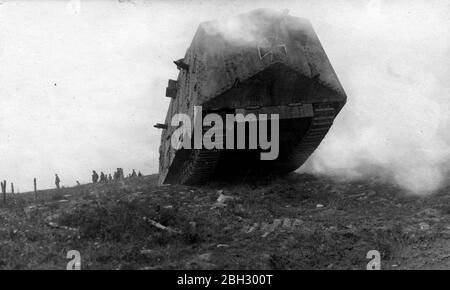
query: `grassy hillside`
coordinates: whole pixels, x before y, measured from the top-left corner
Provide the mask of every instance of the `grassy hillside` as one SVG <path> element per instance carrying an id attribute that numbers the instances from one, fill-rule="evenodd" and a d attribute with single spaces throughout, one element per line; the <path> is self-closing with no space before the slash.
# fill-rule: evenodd
<path id="1" fill-rule="evenodd" d="M 37 201 L 32 193 L 8 197 L 8 204 L 0 204 L 0 269 L 66 269 L 68 250 L 78 250 L 81 254 L 81 269 L 365 269 L 368 262 L 366 255 L 369 250 L 378 250 L 382 257 L 382 268 L 450 268 L 450 199 L 448 187 L 430 197 L 417 197 L 408 195 L 400 189 L 376 179 L 356 182 L 338 182 L 327 178 L 308 175 L 293 174 L 288 177 L 264 182 L 227 185 L 217 183 L 199 187 L 175 186 L 156 187 L 156 176 L 147 176 L 113 183 L 83 185 L 78 187 L 40 192 Z"/>

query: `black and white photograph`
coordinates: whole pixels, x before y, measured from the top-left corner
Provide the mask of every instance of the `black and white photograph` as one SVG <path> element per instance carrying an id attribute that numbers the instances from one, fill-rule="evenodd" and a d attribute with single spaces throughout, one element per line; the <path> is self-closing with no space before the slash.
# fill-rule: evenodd
<path id="1" fill-rule="evenodd" d="M 240 0 L 0 0 L 0 270 L 145 270 L 150 273 L 177 272 L 166 284 L 207 288 L 218 286 L 270 286 L 286 270 L 450 270 L 450 1 L 432 0 Z"/>

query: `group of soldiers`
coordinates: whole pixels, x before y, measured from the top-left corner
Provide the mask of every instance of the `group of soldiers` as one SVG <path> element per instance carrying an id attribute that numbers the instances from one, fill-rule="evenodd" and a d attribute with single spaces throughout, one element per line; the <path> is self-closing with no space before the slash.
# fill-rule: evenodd
<path id="1" fill-rule="evenodd" d="M 113 175 L 100 172 L 100 176 L 95 170 L 93 170 L 92 177 L 92 181 L 93 183 L 102 182 L 107 183 L 105 182 L 116 180 L 121 180 L 125 178 L 124 173 L 122 168 L 117 168 L 117 169 L 113 174 Z M 130 178 L 137 177 L 141 177 L 143 176 L 141 172 L 136 173 L 135 169 L 133 169 L 131 173 L 126 177 Z"/>
<path id="2" fill-rule="evenodd" d="M 117 180 L 121 180 L 127 178 L 141 177 L 143 176 L 141 172 L 136 173 L 135 169 L 133 169 L 131 173 L 126 177 L 124 176 L 123 169 L 121 168 L 117 168 L 117 170 L 112 174 L 114 175 L 108 174 L 103 173 L 105 172 L 100 172 L 100 176 L 95 170 L 93 170 L 92 177 L 92 183 L 96 183 L 100 182 L 105 183 L 109 181 Z M 61 181 L 58 175 L 59 174 L 55 174 L 55 184 L 57 189 L 60 189 L 60 183 Z M 81 185 L 78 180 L 76 185 Z"/>

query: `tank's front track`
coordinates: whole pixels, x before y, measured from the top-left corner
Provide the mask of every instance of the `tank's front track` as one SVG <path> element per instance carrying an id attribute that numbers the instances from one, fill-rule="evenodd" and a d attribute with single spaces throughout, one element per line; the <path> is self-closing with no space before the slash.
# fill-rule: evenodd
<path id="1" fill-rule="evenodd" d="M 280 130 L 280 149 L 285 150 L 280 152 L 280 158 L 272 161 L 253 160 L 254 164 L 247 164 L 243 158 L 237 157 L 234 159 L 229 157 L 235 154 L 246 154 L 241 150 L 235 149 L 225 153 L 223 149 L 194 149 L 189 151 L 185 160 L 178 170 L 178 176 L 174 177 L 182 184 L 198 184 L 203 183 L 209 180 L 213 177 L 222 177 L 219 175 L 242 176 L 243 168 L 249 168 L 246 173 L 247 174 L 257 170 L 261 173 L 274 175 L 283 174 L 293 171 L 300 167 L 309 157 L 320 144 L 329 130 L 336 115 L 336 110 L 332 103 L 317 103 L 313 105 L 313 116 L 310 118 L 301 118 L 293 120 L 296 122 L 307 122 L 308 126 L 304 132 L 299 132 L 295 131 L 296 126 L 290 126 L 286 129 Z M 297 136 L 303 134 L 292 142 L 284 144 L 285 140 L 282 136 Z M 209 128 L 203 128 L 204 133 Z M 227 161 L 232 164 L 224 165 Z"/>

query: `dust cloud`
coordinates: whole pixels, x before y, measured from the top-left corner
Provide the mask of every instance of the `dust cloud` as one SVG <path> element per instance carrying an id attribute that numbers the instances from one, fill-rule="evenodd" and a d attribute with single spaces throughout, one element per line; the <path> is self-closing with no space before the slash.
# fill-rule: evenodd
<path id="1" fill-rule="evenodd" d="M 373 174 L 381 176 L 415 194 L 431 194 L 448 183 L 450 164 L 450 88 L 448 80 L 449 70 L 450 35 L 448 29 L 450 20 L 445 16 L 449 8 L 434 2 L 427 3 L 418 1 L 410 4 L 384 4 L 380 1 L 371 1 L 354 17 L 347 15 L 354 23 L 350 26 L 346 24 L 344 13 L 335 19 L 333 30 L 342 35 L 345 44 L 332 53 L 341 55 L 335 67 L 348 95 L 348 102 L 336 120 L 332 129 L 308 163 L 300 170 L 348 178 L 363 178 Z M 341 62 L 347 62 L 346 68 L 340 68 Z M 328 43 L 323 43 L 326 51 Z"/>

